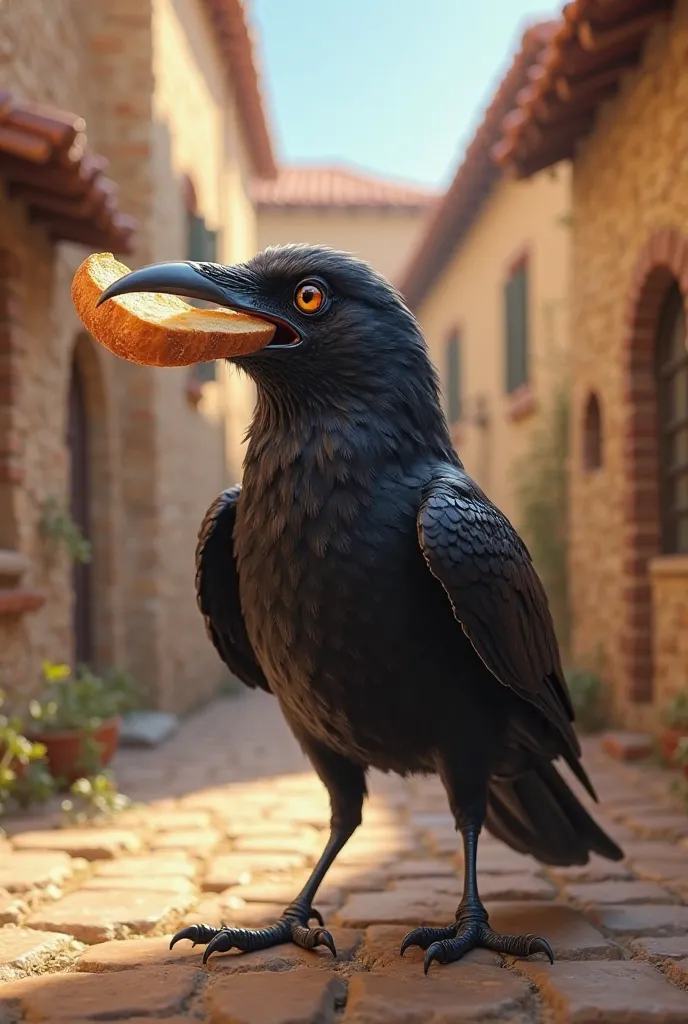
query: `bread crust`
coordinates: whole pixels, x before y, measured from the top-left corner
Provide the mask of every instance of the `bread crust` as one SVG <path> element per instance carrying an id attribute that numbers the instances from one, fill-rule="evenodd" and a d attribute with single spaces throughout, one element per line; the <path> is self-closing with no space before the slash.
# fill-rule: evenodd
<path id="1" fill-rule="evenodd" d="M 108 252 L 88 256 L 78 268 L 73 279 L 71 293 L 76 310 L 85 327 L 96 340 L 116 355 L 133 362 L 153 366 L 185 366 L 200 362 L 249 354 L 266 346 L 275 334 L 274 325 L 238 312 L 227 310 L 200 309 L 189 305 L 175 296 L 159 296 L 155 298 L 165 314 L 169 306 L 169 315 L 160 317 L 157 321 L 146 319 L 144 303 L 139 299 L 136 311 L 130 307 L 137 304 L 130 295 L 117 296 L 97 307 L 96 303 L 107 285 L 130 271 Z"/>

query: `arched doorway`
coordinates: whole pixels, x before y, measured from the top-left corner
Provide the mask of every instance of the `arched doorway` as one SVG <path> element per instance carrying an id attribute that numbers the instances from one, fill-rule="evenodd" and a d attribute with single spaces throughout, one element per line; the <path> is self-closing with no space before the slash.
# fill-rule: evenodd
<path id="1" fill-rule="evenodd" d="M 656 637 L 650 567 L 656 556 L 677 554 L 685 540 L 683 478 L 687 475 L 683 449 L 688 443 L 683 392 L 688 380 L 684 351 L 688 272 L 688 239 L 675 229 L 661 229 L 648 240 L 635 269 L 627 313 L 628 331 L 624 356 L 626 427 L 624 442 L 624 553 L 622 582 L 625 610 L 621 633 L 621 662 L 626 684 L 626 695 L 631 703 L 647 703 L 656 698 L 654 652 Z"/>
<path id="2" fill-rule="evenodd" d="M 85 384 L 76 354 L 72 360 L 68 405 L 68 434 L 67 439 L 70 456 L 70 510 L 73 521 L 78 525 L 86 540 L 91 538 L 91 502 L 89 424 Z M 93 618 L 92 598 L 93 594 L 91 564 L 75 561 L 73 567 L 73 646 L 75 663 L 92 663 L 94 659 Z"/>
<path id="3" fill-rule="evenodd" d="M 656 364 L 659 432 L 659 451 L 661 538 L 661 549 L 664 554 L 688 554 L 688 357 L 686 321 L 684 299 L 678 285 L 674 284 L 670 289 L 661 311 L 657 341 Z"/>

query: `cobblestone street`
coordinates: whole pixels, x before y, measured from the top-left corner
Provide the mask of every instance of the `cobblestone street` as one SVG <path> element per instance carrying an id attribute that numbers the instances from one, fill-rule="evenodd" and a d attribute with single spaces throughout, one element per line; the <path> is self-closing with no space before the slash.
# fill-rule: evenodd
<path id="1" fill-rule="evenodd" d="M 116 766 L 122 789 L 146 806 L 125 812 L 113 827 L 52 828 L 46 819 L 9 823 L 0 864 L 0 1021 L 124 1021 L 206 1021 L 215 1024 L 302 1024 L 340 1020 L 349 1024 L 554 1021 L 574 1024 L 686 1024 L 688 1009 L 688 818 L 665 803 L 667 776 L 655 769 L 633 767 L 606 759 L 596 742 L 586 742 L 586 762 L 604 802 L 597 814 L 628 853 L 623 865 L 596 860 L 584 868 L 552 871 L 484 836 L 479 857 L 479 879 L 494 928 L 543 934 L 551 942 L 557 959 L 553 968 L 541 958 L 515 962 L 481 950 L 423 977 L 421 950 L 411 948 L 402 961 L 397 952 L 405 931 L 421 923 L 449 923 L 459 899 L 457 838 L 437 781 L 374 776 L 361 830 L 337 860 L 317 903 L 336 940 L 337 961 L 326 950 L 308 953 L 290 945 L 251 954 L 214 956 L 203 969 L 200 949 L 183 942 L 168 951 L 169 935 L 184 922 L 271 923 L 300 887 L 323 842 L 328 816 L 327 798 L 280 719 L 276 702 L 262 694 L 220 699 L 187 722 L 178 735 L 158 751 L 120 752 Z"/>

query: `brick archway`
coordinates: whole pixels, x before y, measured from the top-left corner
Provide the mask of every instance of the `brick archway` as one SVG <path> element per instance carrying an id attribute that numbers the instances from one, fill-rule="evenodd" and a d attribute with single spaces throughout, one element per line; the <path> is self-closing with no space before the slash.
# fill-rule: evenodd
<path id="1" fill-rule="evenodd" d="M 642 251 L 635 271 L 627 305 L 623 371 L 624 377 L 624 409 L 626 413 L 624 444 L 624 536 L 623 587 L 625 615 L 622 631 L 622 661 L 628 699 L 636 703 L 651 701 L 653 696 L 652 661 L 652 603 L 648 561 L 660 552 L 660 517 L 659 513 L 657 403 L 655 376 L 655 350 L 660 312 L 671 285 L 678 284 L 688 311 L 688 236 L 673 228 L 664 228 L 653 234 Z"/>

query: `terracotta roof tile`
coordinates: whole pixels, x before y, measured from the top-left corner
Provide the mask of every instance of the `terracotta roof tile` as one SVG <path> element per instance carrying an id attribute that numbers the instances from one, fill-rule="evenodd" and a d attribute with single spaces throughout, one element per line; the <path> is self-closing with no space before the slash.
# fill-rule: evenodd
<path id="1" fill-rule="evenodd" d="M 0 92 L 0 178 L 7 183 L 10 196 L 26 203 L 32 221 L 43 223 L 52 239 L 72 241 L 122 254 L 131 253 L 137 222 L 118 211 L 117 185 L 105 176 L 108 161 L 86 149 L 85 123 L 81 117 L 56 108 L 18 101 L 9 92 Z"/>
<path id="2" fill-rule="evenodd" d="M 227 69 L 256 174 L 263 178 L 273 178 L 277 172 L 260 84 L 255 45 L 244 4 L 239 0 L 203 0 L 213 26 Z"/>
<path id="3" fill-rule="evenodd" d="M 281 169 L 276 179 L 272 181 L 257 180 L 252 187 L 252 196 L 258 207 L 328 207 L 351 208 L 384 207 L 419 209 L 427 207 L 437 199 L 437 193 L 432 190 L 390 180 L 356 169 L 336 166 L 289 166 Z"/>
<path id="4" fill-rule="evenodd" d="M 530 82 L 529 73 L 550 41 L 556 28 L 557 22 L 543 22 L 530 27 L 524 32 L 520 47 L 491 101 L 448 190 L 436 208 L 425 233 L 405 269 L 398 286 L 412 309 L 420 304 L 475 221 L 483 205 L 502 175 L 491 154 L 491 150 L 500 137 L 502 123 L 507 113 L 513 108 L 517 94 Z"/>
<path id="5" fill-rule="evenodd" d="M 614 95 L 624 74 L 637 66 L 647 36 L 655 25 L 669 18 L 675 5 L 674 0 L 574 0 L 566 5 L 551 42 L 531 71 L 530 82 L 515 98 L 514 108 L 504 120 L 501 137 L 493 149 L 494 158 L 502 165 L 513 167 L 520 176 L 528 176 L 563 159 L 572 158 L 578 141 L 591 131 L 599 105 Z"/>

